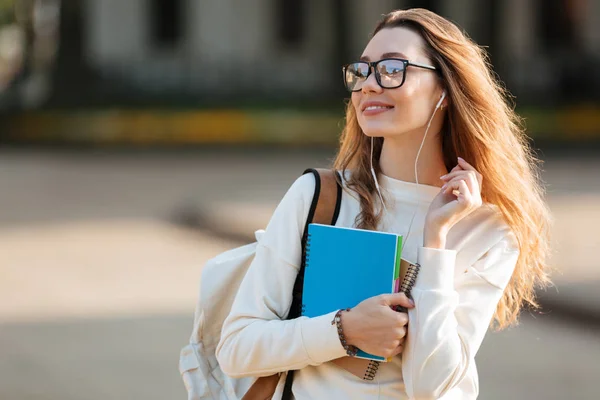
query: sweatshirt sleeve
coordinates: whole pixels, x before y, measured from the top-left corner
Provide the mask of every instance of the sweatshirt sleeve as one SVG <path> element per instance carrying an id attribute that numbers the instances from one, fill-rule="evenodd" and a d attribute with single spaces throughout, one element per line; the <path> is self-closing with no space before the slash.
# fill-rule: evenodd
<path id="1" fill-rule="evenodd" d="M 344 356 L 345 352 L 339 340 L 336 328 L 331 322 L 335 313 L 313 318 L 302 317 L 284 321 L 291 307 L 293 286 L 298 272 L 302 253 L 301 239 L 315 188 L 315 178 L 309 174 L 301 177 L 292 185 L 276 209 L 256 250 L 256 254 L 241 284 L 229 314 L 224 323 L 216 355 L 223 372 L 232 377 L 257 376 L 266 376 L 285 371 L 299 369 L 309 365 L 317 365 Z"/>
<path id="2" fill-rule="evenodd" d="M 514 235 L 509 232 L 468 269 L 456 284 L 454 276 L 456 256 L 456 250 L 444 250 L 422 247 L 418 248 L 418 261 L 421 267 L 416 283 L 411 293 L 416 306 L 408 311 L 409 317 L 408 332 L 402 359 L 402 370 L 407 393 L 410 399 L 437 399 L 461 383 L 472 364 L 484 337 L 503 292 L 513 273 L 519 254 Z"/>

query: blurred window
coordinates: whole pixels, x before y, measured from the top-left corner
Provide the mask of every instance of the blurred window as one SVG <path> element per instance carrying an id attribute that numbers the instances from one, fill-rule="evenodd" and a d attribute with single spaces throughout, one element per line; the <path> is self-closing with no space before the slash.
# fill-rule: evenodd
<path id="1" fill-rule="evenodd" d="M 399 1 L 397 7 L 398 8 L 424 8 L 432 11 L 438 13 L 442 14 L 441 4 L 440 0 L 407 0 L 403 1 Z"/>
<path id="2" fill-rule="evenodd" d="M 152 0 L 150 3 L 150 11 L 151 33 L 152 41 L 159 46 L 163 46 L 170 47 L 176 45 L 180 41 L 182 34 L 182 0 Z"/>
<path id="3" fill-rule="evenodd" d="M 539 24 L 540 36 L 542 42 L 545 50 L 554 50 L 558 46 L 568 47 L 576 44 L 576 33 L 575 26 L 577 19 L 576 7 L 578 6 L 579 1 L 565 0 L 538 0 L 537 4 L 541 23 Z"/>
<path id="4" fill-rule="evenodd" d="M 597 94 L 600 87 L 600 80 L 597 72 L 599 64 L 597 57 L 586 50 L 582 39 L 586 22 L 586 12 L 591 9 L 591 1 L 599 0 L 537 0 L 537 6 L 540 17 L 538 34 L 542 47 L 543 55 L 547 58 L 552 69 L 550 82 L 548 84 L 553 86 L 559 99 L 567 103 L 576 101 L 597 99 Z"/>
<path id="5" fill-rule="evenodd" d="M 300 46 L 304 39 L 305 34 L 306 10 L 306 0 L 278 0 L 278 13 L 276 14 L 278 29 L 278 35 L 284 45 L 292 47 Z"/>

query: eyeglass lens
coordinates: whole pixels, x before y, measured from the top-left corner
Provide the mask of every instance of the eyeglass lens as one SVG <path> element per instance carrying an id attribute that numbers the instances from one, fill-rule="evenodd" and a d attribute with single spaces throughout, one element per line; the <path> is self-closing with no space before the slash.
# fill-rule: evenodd
<path id="1" fill-rule="evenodd" d="M 398 60 L 383 60 L 376 65 L 377 73 L 379 76 L 380 85 L 384 88 L 394 88 L 398 87 L 402 84 L 404 79 L 405 63 Z M 357 62 L 347 66 L 345 73 L 345 81 L 347 89 L 351 91 L 359 91 L 368 77 L 370 68 L 368 64 L 364 62 Z"/>

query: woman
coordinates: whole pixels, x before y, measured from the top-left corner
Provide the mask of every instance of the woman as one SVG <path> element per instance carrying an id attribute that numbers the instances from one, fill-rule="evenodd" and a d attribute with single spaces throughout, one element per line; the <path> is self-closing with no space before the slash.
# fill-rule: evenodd
<path id="1" fill-rule="evenodd" d="M 292 288 L 301 260 L 300 240 L 315 184 L 312 175 L 304 175 L 292 185 L 275 212 L 225 323 L 217 354 L 221 367 L 229 376 L 264 376 L 296 369 L 292 393 L 296 399 L 475 399 L 478 394 L 478 377 L 474 359 L 491 321 L 501 329 L 515 323 L 521 306 L 536 306 L 533 287 L 547 284 L 546 263 L 550 217 L 537 178 L 536 163 L 503 88 L 494 78 L 484 52 L 453 24 L 427 10 L 415 9 L 388 13 L 377 26 L 359 61 L 344 67 L 344 82 L 351 94 L 341 146 L 333 168 L 344 172 L 344 193 L 337 225 L 398 233 L 405 237 L 404 260 L 421 265 L 411 301 L 403 294 L 384 295 L 369 299 L 351 309 L 313 318 L 303 317 L 285 322 L 292 298 Z M 372 382 L 361 378 L 344 366 L 348 356 L 340 337 L 350 344 L 375 355 L 393 356 L 393 361 L 381 364 Z M 274 398 L 280 398 L 284 384 L 283 373 Z M 391 310 L 395 304 L 409 308 L 407 314 Z M 341 335 L 336 328 L 335 315 L 341 315 Z"/>

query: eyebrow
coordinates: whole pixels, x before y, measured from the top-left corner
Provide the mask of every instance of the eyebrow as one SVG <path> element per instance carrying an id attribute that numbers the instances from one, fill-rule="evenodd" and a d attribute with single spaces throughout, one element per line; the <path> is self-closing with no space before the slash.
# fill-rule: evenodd
<path id="1" fill-rule="evenodd" d="M 408 58 L 405 54 L 398 52 L 388 52 L 383 54 L 382 53 L 381 59 L 398 57 L 401 58 L 408 59 Z M 370 61 L 370 58 L 367 56 L 361 56 L 360 61 L 366 61 L 366 62 Z"/>

